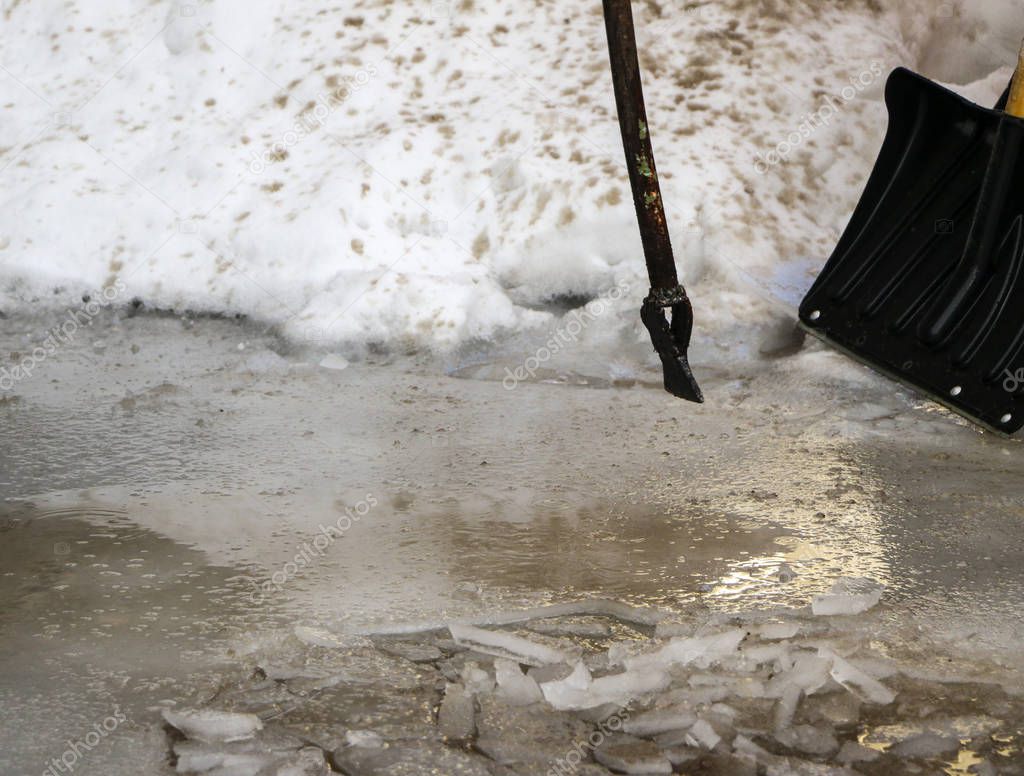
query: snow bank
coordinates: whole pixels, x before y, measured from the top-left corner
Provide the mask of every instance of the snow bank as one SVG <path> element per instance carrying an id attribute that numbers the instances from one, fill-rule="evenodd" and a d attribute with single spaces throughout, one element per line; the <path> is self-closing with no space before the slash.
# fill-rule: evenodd
<path id="1" fill-rule="evenodd" d="M 117 305 L 138 298 L 151 307 L 249 315 L 303 341 L 444 349 L 552 324 L 551 298 L 590 299 L 614 287 L 628 289 L 599 327 L 633 343 L 641 338 L 634 311 L 647 286 L 617 134 L 599 3 L 486 4 L 469 1 L 404 4 L 367 0 L 328 10 L 322 2 L 219 0 L 214 3 L 79 0 L 65 4 L 13 3 L 4 11 L 2 192 L 0 215 L 0 311 L 67 306 L 85 293 L 124 282 Z M 699 338 L 741 322 L 763 320 L 784 284 L 805 285 L 835 242 L 863 184 L 885 126 L 880 94 L 886 71 L 904 63 L 969 87 L 976 99 L 992 100 L 1000 89 L 1024 24 L 1009 0 L 963 1 L 774 3 L 732 0 L 720 3 L 637 3 L 636 7 L 655 145 L 677 252 L 699 310 Z"/>

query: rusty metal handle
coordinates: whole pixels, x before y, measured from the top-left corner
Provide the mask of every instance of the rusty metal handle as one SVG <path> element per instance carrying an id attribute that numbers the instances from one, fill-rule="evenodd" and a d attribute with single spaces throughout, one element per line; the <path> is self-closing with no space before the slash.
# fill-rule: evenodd
<path id="1" fill-rule="evenodd" d="M 663 205 L 644 102 L 638 55 L 630 0 L 603 0 L 603 6 L 616 104 L 628 171 L 652 291 L 645 301 L 640 316 L 651 336 L 652 342 L 662 361 L 666 390 L 678 397 L 702 403 L 703 396 L 690 368 L 687 355 L 693 324 L 692 308 L 684 288 L 679 282 Z M 666 316 L 666 309 L 671 309 L 671 322 Z"/>
<path id="2" fill-rule="evenodd" d="M 652 287 L 667 290 L 676 288 L 678 280 L 660 189 L 645 108 L 630 0 L 603 0 L 614 89 L 620 127 L 639 226 Z"/>

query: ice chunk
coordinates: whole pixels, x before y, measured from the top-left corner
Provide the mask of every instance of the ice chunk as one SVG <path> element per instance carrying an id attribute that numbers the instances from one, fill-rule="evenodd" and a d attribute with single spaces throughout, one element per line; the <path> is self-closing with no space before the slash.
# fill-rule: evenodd
<path id="1" fill-rule="evenodd" d="M 175 769 L 178 774 L 195 774 L 216 772 L 218 774 L 262 774 L 266 768 L 273 765 L 276 759 L 273 755 L 245 754 L 211 754 L 197 757 L 190 755 L 179 758 Z"/>
<path id="2" fill-rule="evenodd" d="M 693 747 L 697 747 L 709 750 L 713 750 L 722 739 L 707 720 L 698 720 L 695 724 L 690 727 L 687 743 Z"/>
<path id="3" fill-rule="evenodd" d="M 689 747 L 689 743 L 690 738 L 689 727 L 678 730 L 671 730 L 654 736 L 653 739 L 660 748 L 665 749 L 684 746 Z"/>
<path id="4" fill-rule="evenodd" d="M 687 681 L 691 686 L 700 688 L 707 687 L 717 687 L 722 686 L 728 683 L 728 677 L 719 674 L 697 673 L 693 673 L 688 676 Z"/>
<path id="5" fill-rule="evenodd" d="M 345 734 L 345 741 L 348 746 L 355 747 L 378 748 L 382 747 L 386 744 L 383 739 L 377 732 L 370 730 L 348 730 Z"/>
<path id="6" fill-rule="evenodd" d="M 341 356 L 336 354 L 327 354 L 319 363 L 319 367 L 330 370 L 345 370 L 349 365 L 348 360 Z"/>
<path id="7" fill-rule="evenodd" d="M 274 762 L 274 755 L 270 749 L 251 740 L 228 743 L 206 743 L 198 741 L 179 741 L 172 746 L 177 760 L 176 769 L 177 773 L 186 774 L 205 773 L 216 769 L 244 769 L 253 773 Z"/>
<path id="8" fill-rule="evenodd" d="M 717 735 L 726 743 L 730 745 L 736 734 L 735 727 L 736 717 L 732 714 L 728 714 L 714 711 L 713 709 L 709 709 L 702 717 L 712 728 Z"/>
<path id="9" fill-rule="evenodd" d="M 636 697 L 647 693 L 658 692 L 667 688 L 671 680 L 668 674 L 658 669 L 631 669 L 621 673 L 609 675 L 594 679 L 590 686 L 596 702 L 590 705 L 599 705 L 603 703 L 620 703 L 624 705 L 630 700 Z"/>
<path id="10" fill-rule="evenodd" d="M 473 626 L 453 623 L 448 626 L 452 636 L 458 645 L 470 648 L 482 653 L 513 660 L 518 663 L 529 665 L 538 666 L 554 663 L 570 662 L 571 656 L 560 650 L 508 633 L 497 631 L 490 631 Z"/>
<path id="11" fill-rule="evenodd" d="M 590 599 L 581 601 L 549 605 L 522 610 L 518 609 L 490 613 L 486 617 L 474 620 L 473 624 L 480 626 L 508 625 L 545 619 L 567 617 L 592 617 L 597 616 L 611 618 L 634 624 L 654 627 L 666 619 L 668 613 L 648 608 L 635 607 L 616 601 L 601 599 Z"/>
<path id="12" fill-rule="evenodd" d="M 475 734 L 475 703 L 472 695 L 460 684 L 448 684 L 438 712 L 438 727 L 443 737 L 456 740 L 467 740 Z"/>
<path id="13" fill-rule="evenodd" d="M 793 666 L 793 659 L 789 645 L 782 642 L 745 647 L 740 653 L 741 659 L 755 666 L 773 664 L 777 671 L 787 671 Z"/>
<path id="14" fill-rule="evenodd" d="M 648 640 L 638 640 L 634 639 L 630 640 L 616 642 L 610 645 L 607 650 L 607 662 L 609 666 L 620 665 L 630 658 L 641 653 L 645 649 L 650 647 L 651 642 Z"/>
<path id="15" fill-rule="evenodd" d="M 652 742 L 626 735 L 617 735 L 609 738 L 594 750 L 594 758 L 601 764 L 618 773 L 633 774 L 673 774 L 673 765 Z"/>
<path id="16" fill-rule="evenodd" d="M 758 772 L 763 773 L 767 776 L 857 776 L 855 772 L 848 769 L 796 759 L 796 758 L 773 755 L 742 735 L 737 735 L 733 744 L 735 752 L 739 755 L 753 760 L 760 765 Z"/>
<path id="17" fill-rule="evenodd" d="M 732 694 L 737 697 L 751 699 L 769 697 L 765 685 L 761 680 L 750 677 L 743 677 L 734 680 L 732 688 Z"/>
<path id="18" fill-rule="evenodd" d="M 796 686 L 809 696 L 829 682 L 830 671 L 833 665 L 831 659 L 805 652 L 798 655 L 794 661 L 792 668 L 780 674 L 769 683 L 769 691 L 778 689 L 780 698 L 788 686 Z"/>
<path id="19" fill-rule="evenodd" d="M 701 668 L 706 668 L 726 657 L 735 654 L 740 644 L 747 635 L 743 629 L 732 629 L 721 633 L 697 637 L 675 637 L 660 649 L 653 652 L 625 658 L 624 663 L 627 668 L 667 667 L 674 664 L 688 665 L 693 664 Z"/>
<path id="20" fill-rule="evenodd" d="M 865 578 L 841 578 L 834 583 L 828 594 L 816 596 L 812 602 L 812 612 L 816 615 L 822 616 L 855 615 L 866 611 L 878 604 L 881 598 L 883 587 L 873 580 Z"/>
<path id="21" fill-rule="evenodd" d="M 856 660 L 851 660 L 858 668 L 867 673 L 875 679 L 882 680 L 895 675 L 901 673 L 901 667 L 893 660 L 880 657 L 874 657 L 868 656 L 864 657 L 858 656 Z M 940 680 L 952 679 L 948 675 L 943 675 Z M 913 671 L 912 666 L 908 670 Z"/>
<path id="22" fill-rule="evenodd" d="M 613 633 L 608 623 L 597 620 L 580 618 L 550 618 L 548 619 L 527 622 L 526 627 L 535 632 L 542 634 L 560 636 L 566 636 L 578 638 L 605 638 Z"/>
<path id="23" fill-rule="evenodd" d="M 570 664 L 552 664 L 546 666 L 529 668 L 527 674 L 540 684 L 562 680 L 570 676 L 575 669 L 575 666 Z"/>
<path id="24" fill-rule="evenodd" d="M 698 677 L 691 677 L 690 681 L 693 686 L 689 687 L 682 687 L 664 694 L 660 701 L 666 705 L 679 703 L 688 705 L 692 707 L 703 704 L 707 705 L 725 700 L 731 695 L 732 685 L 727 677 L 720 677 L 718 683 L 711 685 L 701 682 L 694 682 Z"/>
<path id="25" fill-rule="evenodd" d="M 731 720 L 738 716 L 739 712 L 733 707 L 723 703 L 713 703 L 709 710 L 711 714 Z"/>
<path id="26" fill-rule="evenodd" d="M 252 738 L 263 726 L 257 715 L 210 710 L 188 710 L 174 711 L 164 708 L 162 715 L 165 721 L 188 738 L 206 742 L 231 742 Z"/>
<path id="27" fill-rule="evenodd" d="M 281 728 L 265 726 L 255 739 L 231 744 L 227 746 L 243 746 L 250 745 L 254 742 L 260 746 L 265 747 L 274 752 L 292 752 L 297 751 L 309 745 L 308 741 Z"/>
<path id="28" fill-rule="evenodd" d="M 776 731 L 786 730 L 792 723 L 803 694 L 803 689 L 795 683 L 790 683 L 783 688 L 774 711 L 773 725 Z"/>
<path id="29" fill-rule="evenodd" d="M 836 726 L 845 726 L 855 724 L 861 717 L 861 702 L 856 696 L 849 692 L 838 692 L 825 695 L 820 695 L 810 699 L 807 704 L 807 714 L 812 722 L 817 721 L 823 721 Z"/>
<path id="30" fill-rule="evenodd" d="M 800 624 L 795 622 L 790 623 L 766 623 L 755 627 L 752 632 L 766 640 L 785 640 L 794 638 L 800 632 Z"/>
<path id="31" fill-rule="evenodd" d="M 664 709 L 655 709 L 630 718 L 623 723 L 623 730 L 627 733 L 646 737 L 689 728 L 696 722 L 696 717 L 690 709 L 683 707 Z"/>
<path id="32" fill-rule="evenodd" d="M 541 689 L 533 678 L 525 675 L 517 663 L 506 659 L 496 659 L 495 664 L 495 671 L 499 697 L 512 705 L 523 706 L 530 705 L 544 699 Z"/>
<path id="33" fill-rule="evenodd" d="M 313 746 L 307 747 L 260 771 L 256 776 L 322 776 L 330 772 L 322 750 Z"/>
<path id="34" fill-rule="evenodd" d="M 580 662 L 575 665 L 569 675 L 562 679 L 541 683 L 540 687 L 544 697 L 555 709 L 563 710 L 585 708 L 587 703 L 589 689 L 592 682 L 592 676 L 587 666 Z M 601 704 L 595 702 L 595 706 Z"/>
<path id="35" fill-rule="evenodd" d="M 775 739 L 784 746 L 797 751 L 817 756 L 827 756 L 839 750 L 839 745 L 832 729 L 825 726 L 797 725 L 775 732 Z"/>
<path id="36" fill-rule="evenodd" d="M 906 738 L 891 748 L 890 753 L 902 758 L 933 758 L 954 753 L 960 749 L 959 739 L 928 732 Z"/>
<path id="37" fill-rule="evenodd" d="M 706 754 L 698 750 L 683 746 L 673 745 L 669 747 L 661 747 L 664 754 L 674 767 L 686 766 L 694 763 Z M 741 775 L 730 772 L 730 776 L 739 776 Z M 752 775 L 756 776 L 756 768 Z"/>
<path id="38" fill-rule="evenodd" d="M 633 669 L 592 680 L 589 670 L 580 662 L 570 676 L 561 681 L 544 683 L 541 688 L 545 698 L 556 710 L 575 710 L 590 709 L 606 704 L 624 705 L 634 698 L 644 694 L 664 690 L 672 681 L 667 673 L 658 669 Z"/>
<path id="39" fill-rule="evenodd" d="M 527 774 L 546 774 L 549 768 L 558 767 L 572 753 L 579 755 L 579 747 L 585 746 L 593 729 L 590 725 L 571 714 L 551 710 L 542 704 L 529 707 L 512 707 L 493 696 L 481 696 L 477 720 L 478 736 L 475 743 L 478 750 L 502 765 L 522 764 L 527 766 L 516 772 Z M 446 776 L 451 776 L 445 771 L 438 771 Z"/>
<path id="40" fill-rule="evenodd" d="M 586 709 L 579 710 L 574 714 L 577 718 L 596 725 L 604 723 L 614 724 L 612 718 L 620 719 L 623 711 L 622 707 L 617 704 L 611 703 L 608 703 Z"/>
<path id="41" fill-rule="evenodd" d="M 484 758 L 477 754 L 445 746 L 441 742 L 422 740 L 401 740 L 379 749 L 371 749 L 356 747 L 342 747 L 334 750 L 331 755 L 332 763 L 338 771 L 347 774 L 359 774 L 363 776 L 431 776 L 438 774 L 449 776 L 490 776 L 493 772 Z"/>
<path id="42" fill-rule="evenodd" d="M 475 662 L 468 662 L 461 670 L 460 675 L 465 688 L 472 694 L 477 694 L 489 692 L 493 690 L 495 685 L 495 681 L 488 672 L 480 668 Z"/>
<path id="43" fill-rule="evenodd" d="M 823 647 L 819 649 L 819 655 L 831 660 L 832 665 L 830 674 L 834 680 L 865 701 L 882 705 L 887 705 L 895 699 L 895 694 L 878 681 L 856 667 L 827 648 Z"/>
<path id="44" fill-rule="evenodd" d="M 688 679 L 688 683 L 693 689 L 688 692 L 686 699 L 691 706 L 699 704 L 711 704 L 727 699 L 732 692 L 733 682 L 731 677 L 724 675 L 691 675 Z"/>
<path id="45" fill-rule="evenodd" d="M 308 645 L 334 649 L 347 649 L 373 647 L 372 643 L 367 637 L 335 633 L 324 629 L 300 625 L 293 628 L 293 633 L 299 640 Z"/>
<path id="46" fill-rule="evenodd" d="M 759 761 L 764 758 L 773 756 L 766 750 L 759 746 L 750 739 L 743 735 L 737 735 L 734 741 L 733 746 L 735 752 L 749 756 Z"/>
<path id="47" fill-rule="evenodd" d="M 664 622 L 657 625 L 654 632 L 654 637 L 660 639 L 691 635 L 694 630 L 694 625 L 690 622 Z"/>

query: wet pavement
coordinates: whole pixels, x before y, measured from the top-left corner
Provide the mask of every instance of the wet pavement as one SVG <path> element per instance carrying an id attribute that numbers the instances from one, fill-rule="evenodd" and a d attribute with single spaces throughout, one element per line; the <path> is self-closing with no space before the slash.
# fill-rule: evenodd
<path id="1" fill-rule="evenodd" d="M 388 706 L 394 690 L 375 694 L 383 711 L 362 726 L 310 701 L 299 714 L 341 737 L 319 745 L 325 763 L 359 773 L 399 766 L 332 758 L 335 750 L 376 740 L 344 736 L 355 729 L 406 742 L 403 726 L 431 745 L 447 678 L 441 664 L 460 655 L 442 628 L 449 619 L 497 625 L 519 610 L 596 598 L 629 604 L 695 628 L 710 618 L 774 612 L 784 621 L 805 617 L 808 603 L 842 577 L 868 577 L 885 586 L 881 604 L 827 636 L 840 642 L 855 631 L 859 648 L 900 664 L 896 705 L 835 727 L 836 740 L 898 745 L 890 727 L 935 716 L 990 716 L 1000 724 L 964 738 L 990 737 L 943 760 L 917 759 L 918 772 L 966 772 L 980 760 L 1015 768 L 1023 651 L 1024 511 L 1019 442 L 985 434 L 810 343 L 799 355 L 740 367 L 732 363 L 700 367 L 708 405 L 681 404 L 658 390 L 653 372 L 624 379 L 587 378 L 578 363 L 507 390 L 501 380 L 508 353 L 440 365 L 424 357 L 370 356 L 337 370 L 319 366 L 322 355 L 296 351 L 241 322 L 143 316 L 104 323 L 0 396 L 7 443 L 0 452 L 2 588 L 0 705 L 4 719 L 0 771 L 38 773 L 118 710 L 126 719 L 77 758 L 75 773 L 170 772 L 178 739 L 161 720 L 163 709 L 210 707 L 225 686 L 259 684 L 260 663 L 284 650 L 303 666 L 314 647 L 296 637 L 296 627 L 349 637 L 411 631 L 442 656 L 421 665 L 416 704 Z M 26 348 L 24 322 L 1 321 L 0 353 Z M 800 747 L 750 738 L 772 756 L 794 756 Z M 887 760 L 847 765 L 865 773 L 896 772 Z M 613 639 L 629 640 L 629 623 L 604 617 Z M 473 738 L 455 748 L 495 764 Z M 373 678 L 384 686 L 410 669 L 404 664 Z M 935 665 L 941 665 L 951 688 L 936 691 Z M 484 714 L 493 698 L 478 692 L 473 713 Z M 360 647 L 364 661 L 382 650 L 374 643 Z M 609 644 L 575 640 L 597 654 Z M 825 762 L 830 756 L 800 752 L 799 759 Z"/>

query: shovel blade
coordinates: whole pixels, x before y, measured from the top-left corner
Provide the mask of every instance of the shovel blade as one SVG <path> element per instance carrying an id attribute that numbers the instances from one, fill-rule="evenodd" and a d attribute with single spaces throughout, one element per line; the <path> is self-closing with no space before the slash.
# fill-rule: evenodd
<path id="1" fill-rule="evenodd" d="M 994 202 L 985 176 L 1001 161 L 995 145 L 1024 144 L 1024 121 L 972 103 L 941 86 L 905 69 L 896 69 L 885 88 L 890 121 L 886 138 L 861 200 L 829 261 L 801 304 L 799 317 L 806 330 L 867 364 L 924 393 L 978 423 L 1004 433 L 1014 433 L 1024 425 L 1024 186 L 1012 186 Z M 990 219 L 997 236 L 983 255 L 971 254 L 968 237 L 980 219 Z M 1024 181 L 1024 154 L 1006 157 L 1013 180 Z M 955 318 L 937 338 L 934 322 L 941 311 L 956 310 Z"/>

